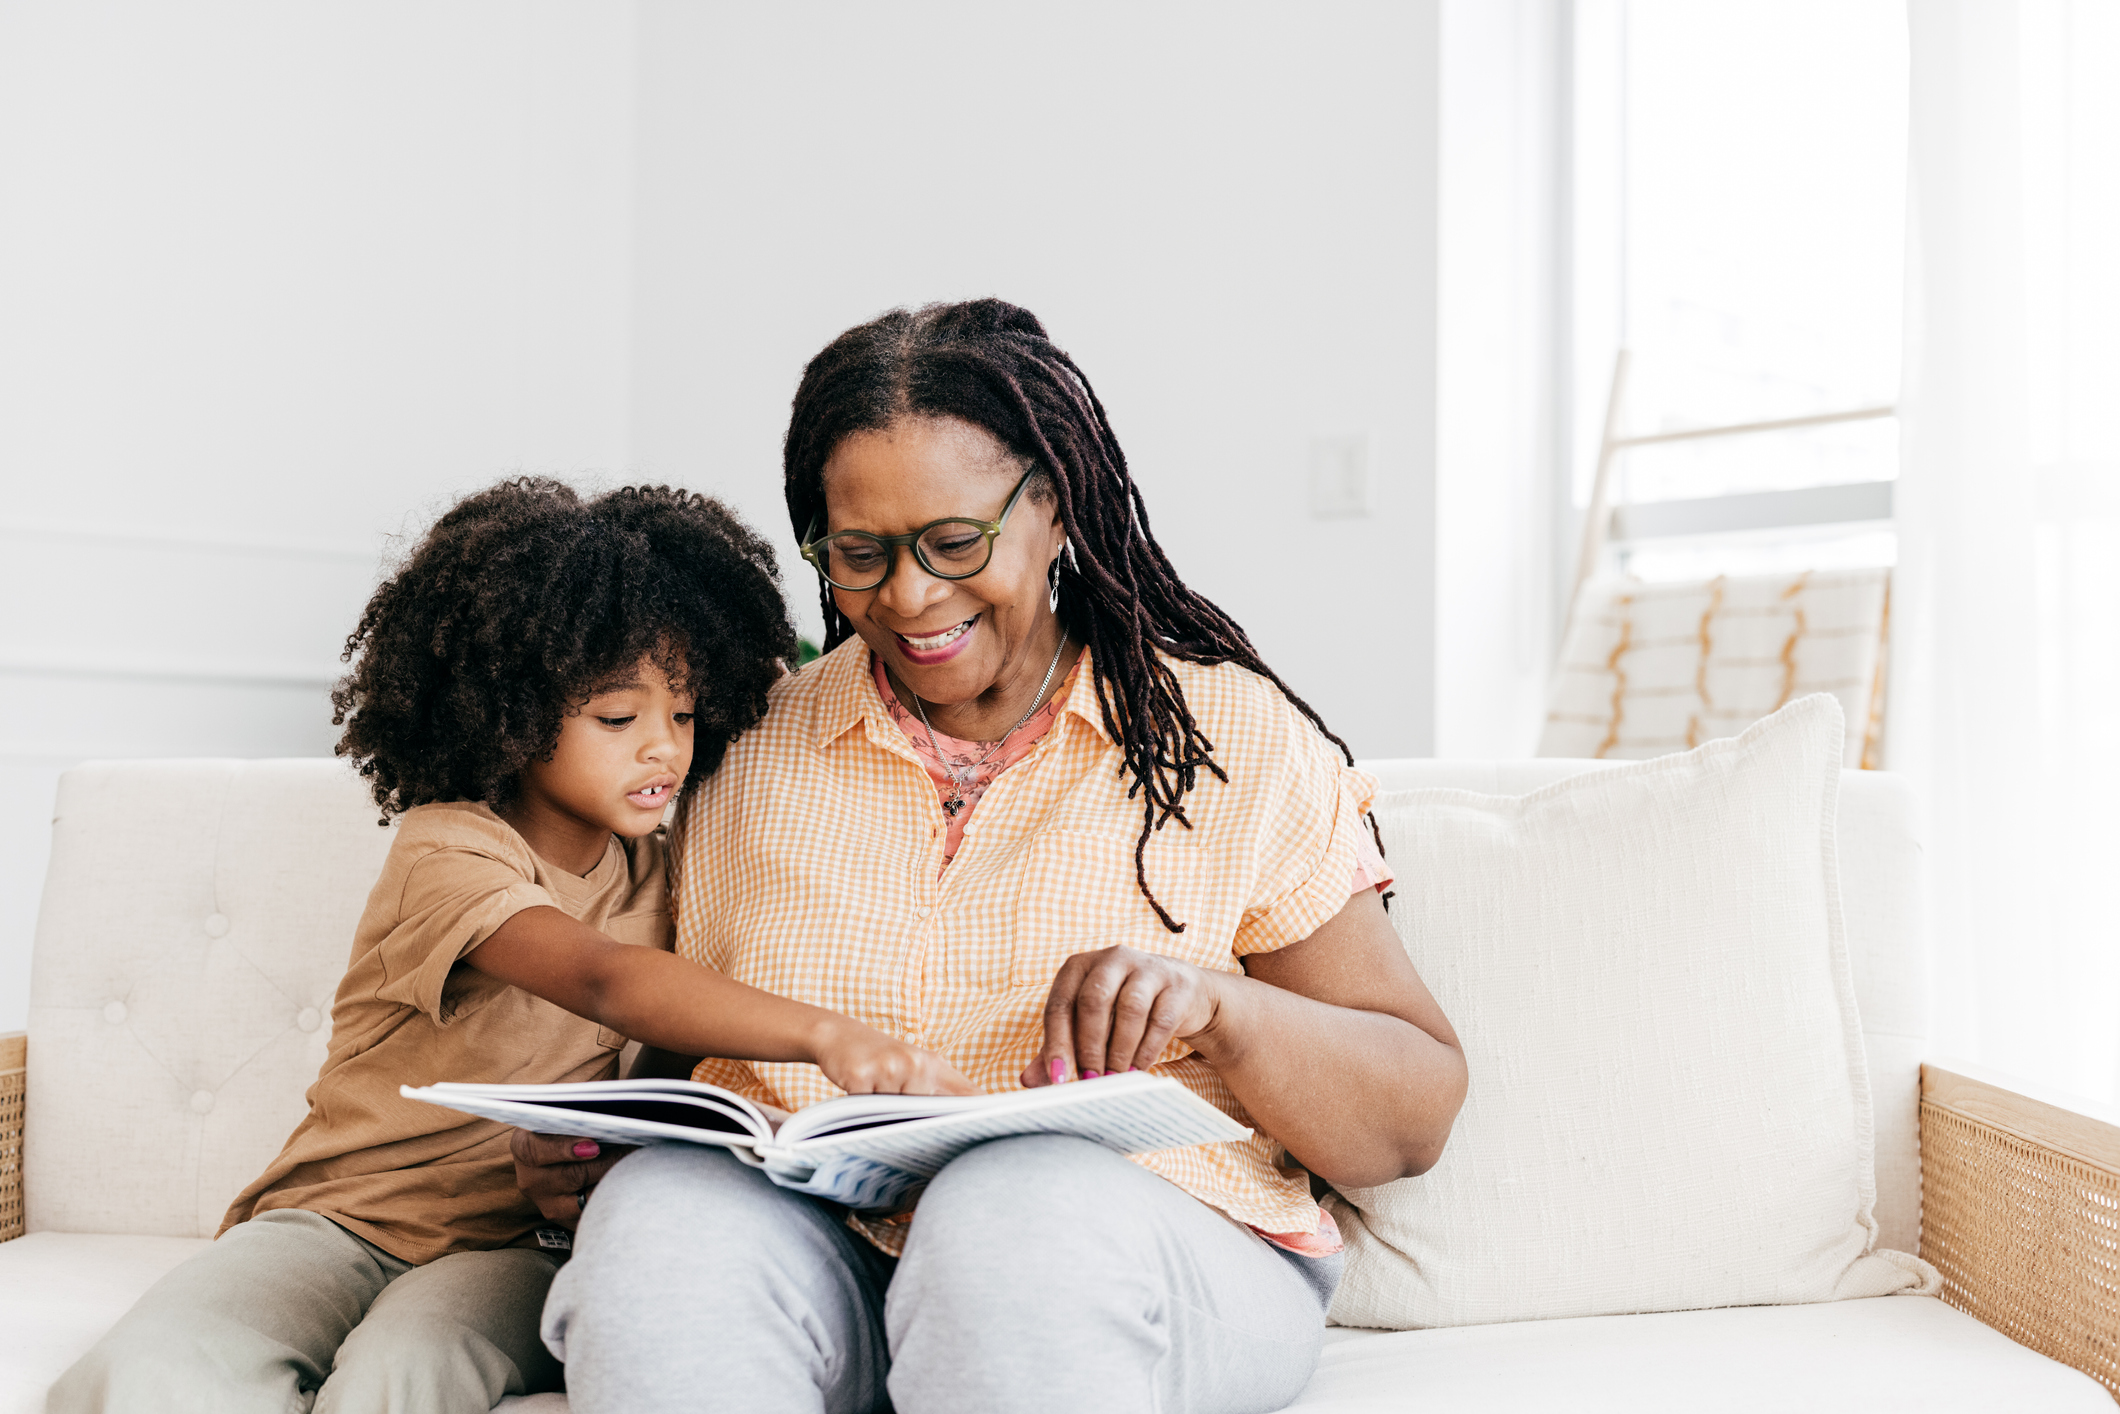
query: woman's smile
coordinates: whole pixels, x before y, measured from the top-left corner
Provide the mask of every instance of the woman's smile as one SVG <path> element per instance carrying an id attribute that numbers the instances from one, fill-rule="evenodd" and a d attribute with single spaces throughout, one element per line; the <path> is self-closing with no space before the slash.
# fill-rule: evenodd
<path id="1" fill-rule="evenodd" d="M 941 631 L 926 635 L 900 633 L 896 635 L 902 651 L 908 660 L 920 666 L 935 666 L 953 659 L 970 645 L 982 615 L 975 615 Z"/>

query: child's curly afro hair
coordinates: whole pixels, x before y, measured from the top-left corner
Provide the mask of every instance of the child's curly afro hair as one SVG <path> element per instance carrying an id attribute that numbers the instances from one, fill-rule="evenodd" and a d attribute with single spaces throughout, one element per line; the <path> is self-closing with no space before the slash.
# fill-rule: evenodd
<path id="1" fill-rule="evenodd" d="M 648 657 L 695 699 L 694 752 L 685 790 L 718 767 L 730 740 L 762 718 L 768 688 L 798 656 L 771 548 L 715 499 L 669 487 L 628 487 L 586 500 L 558 481 L 524 476 L 474 494 L 452 508 L 373 595 L 341 658 L 357 663 L 333 690 L 334 724 L 345 728 L 336 750 L 368 778 L 384 818 L 422 804 L 458 799 L 508 805 L 524 766 L 555 748 L 562 721 L 601 685 Z"/>

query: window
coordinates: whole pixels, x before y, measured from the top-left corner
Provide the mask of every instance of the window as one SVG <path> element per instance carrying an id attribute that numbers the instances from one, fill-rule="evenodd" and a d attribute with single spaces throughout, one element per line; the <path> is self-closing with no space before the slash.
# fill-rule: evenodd
<path id="1" fill-rule="evenodd" d="M 1889 487 L 1897 472 L 1897 424 L 1889 412 L 1899 386 L 1905 202 L 1907 58 L 1904 12 L 1897 0 L 1590 0 L 1575 12 L 1575 505 L 1588 505 L 1617 351 L 1629 351 L 1615 431 L 1625 439 L 1845 413 L 1846 421 L 1750 434 L 1650 441 L 1613 457 L 1611 567 L 1651 579 L 1893 562 Z"/>

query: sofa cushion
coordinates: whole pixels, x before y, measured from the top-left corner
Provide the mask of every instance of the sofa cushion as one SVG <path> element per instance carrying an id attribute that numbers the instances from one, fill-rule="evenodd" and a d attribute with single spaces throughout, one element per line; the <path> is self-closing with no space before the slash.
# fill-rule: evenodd
<path id="1" fill-rule="evenodd" d="M 1936 1298 L 1886 1298 L 1800 1306 L 1742 1308 L 1399 1332 L 1332 1329 L 1313 1380 L 1285 1414 L 1577 1414 L 1833 1414 L 1917 1409 L 1927 1414 L 1989 1414 L 1996 1410 L 2037 1410 L 2044 1414 L 2111 1414 L 2114 1400 L 2090 1377 L 2017 1344 Z M 507 1414 L 566 1414 L 564 1394 L 505 1398 L 497 1408 Z"/>
<path id="2" fill-rule="evenodd" d="M 360 913 L 395 832 L 380 828 L 363 783 L 342 760 L 92 762 L 64 774 L 56 801 L 51 859 L 37 928 L 31 989 L 25 1190 L 29 1229 L 211 1238 L 235 1194 L 269 1162 L 308 1109 L 303 1096 L 326 1056 L 332 1001 Z"/>
<path id="3" fill-rule="evenodd" d="M 1392 918 L 1423 976 L 1462 1029 L 1472 1090 L 1442 1161 L 1428 1176 L 1346 1194 L 1335 1203 L 1350 1253 L 1333 1320 L 1389 1329 L 1835 1299 L 1932 1286 L 1935 1274 L 1911 1256 L 1869 1253 L 1874 1240 L 1871 1118 L 1862 1043 L 1840 910 L 1833 839 L 1841 728 L 1838 705 L 1823 695 L 1796 703 L 1737 737 L 1679 755 L 1577 776 L 1518 798 L 1424 789 L 1382 797 L 1377 812 L 1400 883 Z"/>
<path id="4" fill-rule="evenodd" d="M 1397 1414 L 1417 1390 L 1422 1414 L 1545 1414 L 1553 1410 L 1647 1414 L 1714 1409 L 1732 1414 L 1920 1409 L 1932 1414 L 2017 1409 L 2111 1414 L 2112 1399 L 2090 1378 L 2026 1349 L 1938 1300 L 1898 1299 L 1585 1319 L 1410 1332 L 1331 1330 L 1317 1373 L 1289 1414 Z M 206 1244 L 202 1240 L 41 1232 L 0 1245 L 1 1414 L 42 1414 L 46 1389 L 155 1279 Z M 505 1398 L 498 1407 L 513 1414 L 566 1414 L 565 1395 Z"/>
<path id="5" fill-rule="evenodd" d="M 1928 1414 L 1987 1414 L 2000 1410 L 2037 1410 L 2044 1414 L 2112 1414 L 2114 1400 L 2090 1377 L 2024 1347 L 1935 1298 L 1900 1296 L 1799 1306 L 1757 1307 L 1398 1332 L 1330 1330 L 1317 1374 L 1288 1414 L 1376 1414 L 1417 1409 L 1423 1414 L 1756 1414 L 1858 1414 L 1918 1410 Z"/>
<path id="6" fill-rule="evenodd" d="M 101 1234 L 37 1232 L 0 1244 L 0 1403 L 0 1414 L 43 1414 L 47 1389 L 160 1277 L 207 1244 L 204 1239 Z"/>
<path id="7" fill-rule="evenodd" d="M 1875 1128 L 1876 1208 L 1880 1246 L 1906 1251 L 1918 1250 L 1920 1218 L 1918 1103 L 1920 1061 L 1927 1053 L 1926 923 L 1923 915 L 1922 858 L 1916 803 L 1906 780 L 1886 772 L 1843 769 L 1840 775 L 1836 839 L 1845 928 L 1864 1040 Z M 1432 787 L 1458 788 L 1488 795 L 1522 795 L 1591 770 L 1614 769 L 1622 763 L 1532 759 L 1501 763 L 1399 758 L 1361 761 L 1385 793 Z"/>

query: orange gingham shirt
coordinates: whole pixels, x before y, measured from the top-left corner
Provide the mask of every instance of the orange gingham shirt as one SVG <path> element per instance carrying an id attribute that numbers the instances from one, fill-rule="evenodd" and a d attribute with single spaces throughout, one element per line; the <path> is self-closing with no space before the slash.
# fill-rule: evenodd
<path id="1" fill-rule="evenodd" d="M 1145 860 L 1150 887 L 1186 932 L 1169 934 L 1136 888 L 1133 853 L 1143 816 L 1100 718 L 1086 667 L 1049 733 L 987 790 L 946 873 L 941 867 L 946 821 L 931 778 L 875 691 L 867 646 L 852 639 L 775 686 L 764 722 L 736 742 L 691 809 L 679 846 L 678 952 L 748 984 L 843 1013 L 948 1058 L 983 1092 L 1011 1091 L 1042 1045 L 1042 1009 L 1053 975 L 1069 955 L 1122 943 L 1234 974 L 1243 956 L 1298 943 L 1345 906 L 1374 780 L 1350 768 L 1271 683 L 1236 665 L 1206 667 L 1167 659 L 1228 783 L 1205 772 L 1185 801 L 1193 829 L 1169 822 L 1151 837 Z M 1315 1233 L 1321 1219 L 1304 1174 L 1269 1135 L 1138 1156 L 1135 1160 L 1238 1221 L 1268 1233 Z M 706 1059 L 694 1076 L 794 1111 L 842 1093 L 813 1065 Z M 1249 1127 L 1251 1119 L 1210 1064 L 1176 1042 L 1155 1066 Z M 903 1222 L 856 1221 L 873 1242 L 894 1253 L 903 1248 Z"/>

